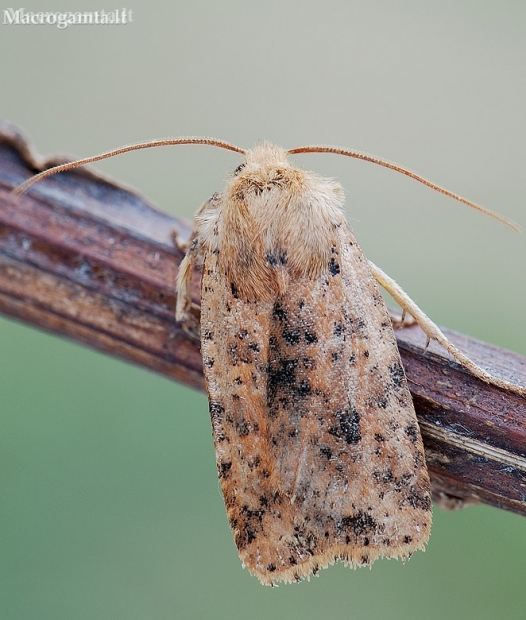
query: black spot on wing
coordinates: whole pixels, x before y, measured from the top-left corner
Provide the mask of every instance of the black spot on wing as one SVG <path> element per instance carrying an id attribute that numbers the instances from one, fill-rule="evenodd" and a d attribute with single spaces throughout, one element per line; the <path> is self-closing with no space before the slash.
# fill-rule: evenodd
<path id="1" fill-rule="evenodd" d="M 406 435 L 407 435 L 412 443 L 416 443 L 419 435 L 418 430 L 416 424 L 412 423 L 407 426 L 406 426 L 404 430 Z"/>
<path id="2" fill-rule="evenodd" d="M 297 379 L 296 374 L 298 363 L 298 359 L 275 359 L 269 364 L 268 383 L 268 388 L 269 402 L 272 403 L 277 399 L 278 394 L 283 393 L 291 395 L 294 392 Z"/>
<path id="3" fill-rule="evenodd" d="M 230 470 L 232 466 L 232 462 L 219 462 L 218 465 L 219 478 L 224 479 L 228 477 Z"/>
<path id="4" fill-rule="evenodd" d="M 343 323 L 339 322 L 334 324 L 333 331 L 334 335 L 339 338 L 344 334 L 344 327 Z"/>
<path id="5" fill-rule="evenodd" d="M 313 344 L 317 342 L 318 338 L 315 332 L 308 330 L 306 330 L 304 334 L 305 340 L 308 344 Z"/>
<path id="6" fill-rule="evenodd" d="M 332 276 L 337 276 L 340 272 L 340 266 L 338 262 L 337 263 L 333 256 L 331 259 L 329 263 L 329 270 Z"/>
<path id="7" fill-rule="evenodd" d="M 311 388 L 310 383 L 308 378 L 305 378 L 300 381 L 298 386 L 297 389 L 298 394 L 300 397 L 304 397 L 310 394 L 311 392 Z"/>
<path id="8" fill-rule="evenodd" d="M 268 265 L 272 267 L 283 266 L 287 264 L 287 253 L 283 251 L 277 251 L 272 253 L 268 253 L 265 255 L 265 259 Z"/>
<path id="9" fill-rule="evenodd" d="M 397 361 L 389 366 L 389 371 L 391 378 L 393 382 L 396 387 L 401 387 L 404 385 L 405 375 L 403 368 L 400 362 Z"/>
<path id="10" fill-rule="evenodd" d="M 282 333 L 283 338 L 289 345 L 294 345 L 299 343 L 301 337 L 300 330 L 296 328 L 292 329 L 284 329 Z"/>
<path id="11" fill-rule="evenodd" d="M 350 531 L 357 537 L 362 536 L 367 533 L 370 534 L 374 534 L 379 528 L 378 522 L 370 515 L 362 511 L 358 510 L 353 515 L 343 516 L 337 524 L 337 529 L 344 532 L 346 531 Z"/>
<path id="12" fill-rule="evenodd" d="M 220 418 L 222 419 L 225 412 L 225 410 L 224 406 L 220 403 L 216 401 L 210 401 L 209 404 L 209 409 L 212 419 Z"/>
<path id="13" fill-rule="evenodd" d="M 358 412 L 353 406 L 349 405 L 344 411 L 336 411 L 334 415 L 337 423 L 329 427 L 328 433 L 340 439 L 344 439 L 347 444 L 354 445 L 360 442 L 362 438 L 360 427 L 360 416 Z"/>
<path id="14" fill-rule="evenodd" d="M 273 311 L 273 317 L 277 319 L 281 322 L 286 321 L 288 320 L 288 316 L 286 312 L 279 301 L 278 301 L 274 304 Z"/>
<path id="15" fill-rule="evenodd" d="M 372 477 L 376 485 L 377 484 L 393 485 L 391 486 L 395 487 L 396 480 L 391 469 L 388 467 L 384 468 L 386 469 L 376 470 L 372 472 Z M 400 490 L 399 485 L 396 486 L 399 487 L 395 490 Z"/>
<path id="16" fill-rule="evenodd" d="M 418 493 L 417 489 L 413 487 L 410 491 L 408 496 L 407 501 L 412 508 L 417 509 L 427 510 L 431 510 L 431 500 L 429 495 L 427 492 L 423 493 Z"/>
<path id="17" fill-rule="evenodd" d="M 219 442 L 225 441 L 227 438 L 224 432 L 225 412 L 225 408 L 220 402 L 216 401 L 209 401 L 209 408 L 215 440 Z"/>
<path id="18" fill-rule="evenodd" d="M 332 457 L 333 453 L 331 448 L 327 446 L 321 446 L 319 449 L 321 455 L 327 459 L 329 461 Z"/>

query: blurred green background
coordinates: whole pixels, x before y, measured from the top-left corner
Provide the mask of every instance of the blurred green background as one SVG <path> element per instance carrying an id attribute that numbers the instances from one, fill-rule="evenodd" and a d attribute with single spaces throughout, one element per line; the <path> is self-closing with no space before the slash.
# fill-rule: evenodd
<path id="1" fill-rule="evenodd" d="M 526 4 L 517 0 L 424 2 L 415 0 L 165 2 L 132 0 L 133 22 L 125 26 L 0 26 L 0 116 L 21 125 L 43 153 L 71 153 L 82 157 L 133 141 L 169 135 L 212 135 L 248 147 L 265 138 L 287 147 L 311 143 L 340 144 L 392 159 L 525 225 L 526 105 Z M 526 519 L 483 506 L 449 514 L 436 509 L 430 545 L 407 563 L 378 561 L 371 570 L 351 571 L 337 564 L 309 583 L 265 589 L 241 567 L 226 519 L 217 479 L 205 396 L 149 373 L 8 320 L 0 319 L 0 619 L 7 620 L 226 618 L 519 619 L 526 617 Z M 397 280 L 435 321 L 526 355 L 524 271 L 526 252 L 523 236 L 391 172 L 335 156 L 302 155 L 295 160 L 303 166 L 340 179 L 347 191 L 347 215 L 366 254 Z M 238 164 L 237 155 L 206 147 L 178 147 L 128 155 L 99 165 L 102 170 L 140 189 L 163 209 L 188 216 L 222 184 L 226 172 Z M 89 0 L 64 2 L 24 2 L 27 11 L 94 10 L 117 8 Z"/>

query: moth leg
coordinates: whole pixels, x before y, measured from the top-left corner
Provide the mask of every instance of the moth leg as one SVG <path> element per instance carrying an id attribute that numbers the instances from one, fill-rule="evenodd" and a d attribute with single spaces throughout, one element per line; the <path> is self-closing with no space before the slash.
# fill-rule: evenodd
<path id="1" fill-rule="evenodd" d="M 416 321 L 413 316 L 407 313 L 403 308 L 401 313 L 388 307 L 388 312 L 394 327 L 399 329 L 400 328 L 407 327 L 416 324 Z"/>
<path id="2" fill-rule="evenodd" d="M 221 204 L 221 195 L 216 193 L 208 200 L 203 203 L 196 213 L 194 220 L 194 227 L 189 241 L 182 239 L 176 230 L 172 231 L 173 240 L 177 247 L 186 253 L 184 258 L 180 265 L 177 280 L 177 297 L 175 319 L 182 324 L 183 330 L 193 337 L 199 338 L 200 332 L 200 316 L 199 307 L 191 302 L 191 281 L 193 272 L 196 268 L 202 266 L 204 255 L 200 235 L 202 225 L 206 227 L 217 223 L 217 218 Z"/>
<path id="3" fill-rule="evenodd" d="M 434 339 L 452 355 L 455 359 L 475 376 L 487 383 L 522 395 L 526 395 L 526 388 L 500 378 L 493 375 L 482 369 L 452 344 L 442 332 L 403 290 L 396 282 L 370 261 L 369 263 L 373 276 L 380 285 L 387 290 L 390 294 L 401 307 L 414 318 L 417 323 L 428 337 L 428 339 Z"/>
<path id="4" fill-rule="evenodd" d="M 197 211 L 194 217 L 194 228 L 191 235 L 188 239 L 180 234 L 180 231 L 176 228 L 172 229 L 171 236 L 174 244 L 182 253 L 187 254 L 194 241 L 198 236 L 197 225 L 197 219 L 207 211 L 215 207 L 215 204 L 218 199 L 218 195 L 214 194 L 209 200 L 205 201 Z"/>
<path id="5" fill-rule="evenodd" d="M 174 244 L 182 253 L 186 254 L 191 246 L 192 242 L 195 237 L 195 233 L 188 239 L 181 235 L 179 230 L 175 227 L 171 232 L 171 236 Z"/>
<path id="6" fill-rule="evenodd" d="M 180 265 L 177 280 L 177 296 L 175 316 L 176 320 L 181 323 L 185 332 L 194 337 L 199 337 L 200 329 L 198 317 L 198 307 L 192 303 L 191 296 L 191 285 L 192 275 L 198 259 L 200 255 L 200 247 L 199 238 L 194 238 L 185 256 Z"/>

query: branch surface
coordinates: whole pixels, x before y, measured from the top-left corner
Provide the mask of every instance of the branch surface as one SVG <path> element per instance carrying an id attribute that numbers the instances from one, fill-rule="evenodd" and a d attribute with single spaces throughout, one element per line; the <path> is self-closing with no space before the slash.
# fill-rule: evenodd
<path id="1" fill-rule="evenodd" d="M 9 191 L 35 173 L 64 159 L 40 160 L 21 133 L 14 126 L 0 122 L 0 312 L 162 374 L 199 390 L 205 389 L 198 343 L 187 337 L 174 320 L 176 274 L 182 255 L 171 240 L 173 229 L 184 239 L 190 235 L 189 223 L 156 210 L 138 194 L 94 172 L 80 169 L 45 179 L 15 202 Z M 437 344 L 425 352 L 426 337 L 417 325 L 397 330 L 397 339 L 420 424 L 435 497 L 444 507 L 454 508 L 464 503 L 481 502 L 526 515 L 526 398 L 485 384 L 454 363 Z M 526 358 L 446 329 L 444 334 L 474 361 L 495 375 L 526 386 Z M 199 277 L 194 278 L 194 302 L 199 303 Z"/>

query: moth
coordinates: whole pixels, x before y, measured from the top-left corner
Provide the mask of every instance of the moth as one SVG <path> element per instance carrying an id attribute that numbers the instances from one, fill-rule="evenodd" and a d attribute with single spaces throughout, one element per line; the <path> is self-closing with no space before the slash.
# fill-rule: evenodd
<path id="1" fill-rule="evenodd" d="M 130 150 L 163 144 L 206 143 L 242 153 L 244 160 L 229 177 L 223 190 L 210 198 L 196 213 L 193 237 L 178 272 L 176 318 L 191 335 L 199 332 L 219 477 L 230 524 L 242 563 L 264 584 L 300 581 L 339 560 L 352 567 L 369 565 L 379 557 L 408 558 L 427 543 L 432 521 L 430 486 L 421 436 L 389 315 L 377 284 L 382 285 L 422 328 L 477 377 L 508 389 L 510 384 L 485 372 L 455 348 L 393 280 L 365 258 L 343 214 L 343 190 L 337 182 L 297 168 L 288 157 L 300 152 L 330 152 L 355 157 L 397 170 L 439 191 L 511 225 L 509 221 L 444 189 L 397 165 L 352 151 L 329 147 L 307 147 L 285 151 L 267 142 L 249 152 L 216 139 L 180 138 L 135 145 L 45 171 L 19 188 L 19 193 L 43 176 Z M 194 319 L 190 289 L 191 276 L 198 266 L 202 270 L 200 326 Z"/>

